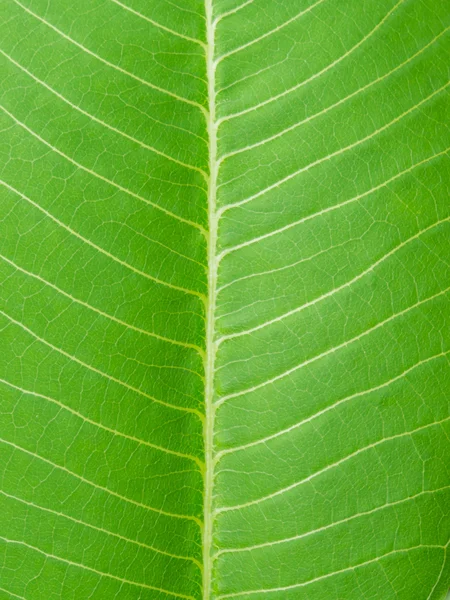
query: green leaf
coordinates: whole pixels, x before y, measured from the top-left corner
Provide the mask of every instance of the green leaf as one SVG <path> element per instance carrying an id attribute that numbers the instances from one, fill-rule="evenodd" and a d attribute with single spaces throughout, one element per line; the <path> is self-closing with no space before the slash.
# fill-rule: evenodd
<path id="1" fill-rule="evenodd" d="M 442 0 L 77 0 L 4 0 L 1 5 L 0 324 L 0 600 L 228 600 L 443 600 L 450 578 L 450 379 L 449 274 L 450 240 L 448 90 L 449 10 Z"/>

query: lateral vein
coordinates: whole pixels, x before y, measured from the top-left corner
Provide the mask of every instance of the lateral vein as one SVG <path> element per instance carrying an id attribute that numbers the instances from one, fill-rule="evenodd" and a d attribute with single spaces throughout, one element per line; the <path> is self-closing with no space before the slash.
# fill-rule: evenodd
<path id="1" fill-rule="evenodd" d="M 350 55 L 375 34 L 380 28 L 405 0 L 400 0 L 375 27 L 354 46 L 336 60 L 332 62 L 323 69 L 300 83 L 258 104 L 238 112 L 223 117 L 218 121 L 219 125 L 223 122 L 239 117 L 250 112 L 256 111 L 260 108 L 277 100 L 289 94 L 313 80 L 319 77 L 324 73 L 328 71 Z"/>
<path id="2" fill-rule="evenodd" d="M 172 513 L 150 506 L 117 493 L 106 487 L 99 485 L 88 479 L 36 453 L 26 449 L 21 446 L 7 440 L 0 438 L 0 442 L 20 452 L 22 452 L 47 464 L 54 468 L 63 472 L 94 488 L 113 496 L 124 502 L 129 503 L 140 508 L 171 518 L 194 521 L 199 527 L 201 524 L 196 516 Z"/>
<path id="3" fill-rule="evenodd" d="M 137 587 L 160 592 L 172 596 L 182 598 L 186 600 L 196 600 L 191 596 L 172 591 L 122 578 L 112 574 L 104 572 L 77 562 L 72 561 L 44 551 L 37 547 L 20 540 L 13 540 L 0 535 L 0 540 L 8 544 L 12 544 L 24 547 L 45 556 L 46 558 L 61 562 L 71 566 L 86 570 L 101 577 L 105 577 L 130 585 Z"/>
<path id="4" fill-rule="evenodd" d="M 0 259 L 21 273 L 34 279 L 47 286 L 76 304 L 84 307 L 93 312 L 126 328 L 136 332 L 170 344 L 194 350 L 203 358 L 204 354 L 203 349 L 196 345 L 166 337 L 156 333 L 137 327 L 101 310 L 86 302 L 77 298 L 40 276 L 25 269 L 6 257 L 0 254 Z"/>
<path id="5" fill-rule="evenodd" d="M 382 327 L 393 320 L 406 314 L 411 311 L 448 293 L 450 289 L 449 287 L 431 296 L 419 301 L 399 312 L 394 314 L 366 330 L 360 334 L 311 358 L 306 360 L 299 364 L 268 380 L 262 382 L 244 390 L 226 395 L 222 396 L 219 401 L 215 402 L 217 407 L 227 400 L 253 392 L 288 376 L 300 369 L 324 357 L 334 353 L 363 338 Z"/>
<path id="6" fill-rule="evenodd" d="M 205 43 L 200 40 L 180 33 L 152 19 L 117 0 L 111 0 L 111 1 L 125 10 L 146 21 L 153 25 L 155 27 L 182 39 L 199 45 L 203 48 L 205 48 Z"/>
<path id="7" fill-rule="evenodd" d="M 340 399 L 332 404 L 300 421 L 282 430 L 276 432 L 263 438 L 242 445 L 229 448 L 221 451 L 216 454 L 216 465 L 223 456 L 237 452 L 244 451 L 249 448 L 263 444 L 289 433 L 335 409 L 339 406 L 359 397 L 367 395 L 385 388 L 409 375 L 414 370 L 437 359 L 445 357 L 450 354 L 449 350 L 424 359 L 413 365 L 394 377 L 378 385 L 368 389 L 360 391 Z"/>
<path id="8" fill-rule="evenodd" d="M 82 361 L 73 355 L 55 346 L 39 336 L 29 328 L 19 321 L 13 318 L 5 312 L 0 309 L 0 314 L 10 321 L 12 323 L 27 332 L 32 338 L 50 348 L 54 351 L 64 356 L 70 360 L 91 371 L 127 389 L 145 397 L 153 402 L 174 410 L 195 414 L 203 422 L 203 415 L 196 409 L 175 405 L 158 399 L 135 387 L 126 383 L 121 380 L 98 369 Z"/>
<path id="9" fill-rule="evenodd" d="M 275 546 L 296 541 L 322 532 L 363 517 L 372 515 L 395 506 L 401 505 L 426 495 L 433 495 L 443 491 L 449 490 L 450 486 L 445 486 L 441 488 L 430 490 L 424 490 L 413 495 L 393 502 L 387 502 L 372 509 L 354 514 L 350 516 L 323 526 L 313 530 L 307 531 L 301 534 L 287 538 L 275 540 L 240 548 L 228 548 L 220 550 L 214 555 L 215 559 L 224 554 L 231 554 L 247 552 L 251 552 L 263 548 Z"/>
<path id="10" fill-rule="evenodd" d="M 219 209 L 220 215 L 229 210 L 246 204 L 260 197 L 277 188 L 301 174 L 320 164 L 344 153 L 372 139 L 381 133 L 385 131 L 414 111 L 418 109 L 434 97 L 444 91 L 450 85 L 450 81 L 445 84 L 413 106 L 408 109 L 386 124 L 374 131 L 370 134 L 352 143 L 312 162 L 305 166 L 293 172 L 256 193 L 244 199 L 224 206 Z M 225 182 L 220 186 L 224 186 L 231 182 Z"/>
<path id="11" fill-rule="evenodd" d="M 247 6 L 251 4 L 253 4 L 254 0 L 247 0 L 242 4 L 240 5 L 235 8 L 225 12 L 220 15 L 213 21 L 212 22 L 212 26 L 215 28 L 219 22 L 223 19 L 228 17 L 238 12 Z"/>
<path id="12" fill-rule="evenodd" d="M 57 406 L 61 409 L 67 411 L 81 420 L 93 426 L 108 432 L 115 436 L 123 438 L 133 442 L 139 445 L 145 446 L 161 452 L 181 458 L 193 461 L 202 469 L 204 465 L 198 457 L 166 448 L 150 442 L 138 437 L 126 434 L 89 418 L 65 404 L 49 396 L 30 390 L 23 388 L 0 377 L 0 383 L 9 387 L 25 395 L 29 395 L 40 398 Z"/>
<path id="13" fill-rule="evenodd" d="M 19 120 L 15 116 L 2 106 L 0 107 L 16 124 L 24 129 L 50 149 L 81 170 L 127 194 L 147 204 L 173 218 L 179 221 L 194 227 L 198 229 L 204 235 L 206 235 L 204 229 L 200 224 L 180 216 L 151 201 L 103 176 L 79 163 L 55 147 L 45 140 Z"/>
<path id="14" fill-rule="evenodd" d="M 421 230 L 409 238 L 403 241 L 373 263 L 366 269 L 348 281 L 337 287 L 289 311 L 253 327 L 239 332 L 224 335 L 217 340 L 218 346 L 225 341 L 254 333 L 271 325 L 277 323 L 314 305 L 323 300 L 331 297 L 340 291 L 349 287 L 370 273 L 380 265 L 394 255 L 404 247 L 415 240 L 420 238 L 424 234 L 435 228 L 442 224 L 450 221 L 450 217 L 440 220 Z M 315 255 L 303 260 L 308 261 L 318 255 Z"/>
<path id="15" fill-rule="evenodd" d="M 233 598 L 241 596 L 247 596 L 257 594 L 272 593 L 305 587 L 315 582 L 324 580 L 339 574 L 354 570 L 379 561 L 389 556 L 397 554 L 403 554 L 424 548 L 427 549 L 439 549 L 445 551 L 446 546 L 436 545 L 421 545 L 399 550 L 395 550 L 358 564 L 336 571 L 315 578 L 304 582 L 280 587 L 267 589 L 251 590 L 221 595 L 217 597 L 217 600 L 223 600 L 229 598 Z"/>
<path id="16" fill-rule="evenodd" d="M 223 60 L 265 39 L 280 31 L 289 25 L 294 22 L 302 16 L 306 14 L 322 3 L 327 0 L 318 0 L 308 7 L 278 26 L 273 29 L 250 41 L 245 44 L 230 51 L 222 55 L 215 60 L 216 66 Z"/>
<path id="17" fill-rule="evenodd" d="M 204 296 L 202 293 L 191 290 L 163 281 L 136 268 L 102 248 L 90 240 L 80 234 L 54 216 L 45 209 L 18 190 L 6 182 L 0 180 L 0 184 L 7 188 L 11 191 L 36 208 L 55 223 L 72 235 L 84 243 L 122 266 L 147 279 L 152 281 L 157 284 L 190 295 L 198 297 L 203 300 Z"/>
<path id="18" fill-rule="evenodd" d="M 14 598 L 16 598 L 20 600 L 27 600 L 25 597 L 12 592 L 11 591 L 6 589 L 7 588 L 0 587 L 0 591 L 4 592 L 10 596 Z"/>
<path id="19" fill-rule="evenodd" d="M 230 152 L 220 157 L 219 161 L 220 163 L 226 159 L 264 145 L 274 140 L 279 138 L 305 124 L 341 105 L 347 102 L 347 101 L 386 79 L 422 54 L 445 34 L 449 31 L 450 27 L 446 27 L 440 34 L 435 37 L 427 44 L 400 64 L 383 75 L 351 93 L 335 103 L 330 105 L 322 110 L 307 117 L 301 120 L 271 136 L 249 145 Z"/>
<path id="20" fill-rule="evenodd" d="M 143 548 L 168 557 L 180 560 L 184 560 L 192 562 L 201 569 L 202 566 L 195 557 L 176 555 L 139 541 L 131 539 L 109 530 L 81 520 L 73 517 L 61 512 L 39 505 L 35 503 L 13 495 L 0 490 L 0 495 L 40 511 L 45 512 L 70 521 L 79 525 L 119 539 L 123 541 Z"/>
<path id="21" fill-rule="evenodd" d="M 47 21 L 36 13 L 35 13 L 25 6 L 18 0 L 12 0 L 27 13 L 54 31 L 59 35 L 89 55 L 117 71 L 138 81 L 142 84 L 147 86 L 161 93 L 169 96 L 179 101 L 196 107 L 204 113 L 205 111 L 204 107 L 197 102 L 185 98 L 149 82 L 109 61 L 98 55 L 81 44 Z"/>
<path id="22" fill-rule="evenodd" d="M 73 103 L 42 80 L 37 77 L 26 68 L 16 61 L 2 50 L 0 48 L 0 52 L 3 56 L 37 83 L 49 91 L 49 92 L 76 111 L 109 130 L 150 151 L 163 158 L 190 170 L 198 172 L 206 179 L 206 174 L 203 169 L 182 161 L 154 147 L 147 144 L 120 130 L 100 119 Z"/>
<path id="23" fill-rule="evenodd" d="M 340 466 L 355 457 L 361 454 L 388 442 L 405 437 L 411 436 L 418 432 L 432 427 L 439 426 L 446 422 L 450 421 L 450 417 L 427 424 L 413 430 L 390 436 L 363 447 L 339 460 L 315 472 L 301 480 L 265 496 L 237 505 L 220 507 L 215 510 L 216 514 L 220 514 L 233 511 L 240 510 L 257 505 L 282 495 L 306 483 L 327 472 Z"/>
<path id="24" fill-rule="evenodd" d="M 226 249 L 222 251 L 218 258 L 220 260 L 231 253 L 269 238 L 291 229 L 303 223 L 339 209 L 347 205 L 358 201 L 387 186 L 392 182 L 409 173 L 421 166 L 428 163 L 437 158 L 448 154 L 450 147 L 446 147 L 443 151 L 432 155 L 412 165 L 406 169 L 400 172 L 381 183 L 349 199 L 316 212 L 289 223 L 284 226 L 241 243 Z M 223 289 L 244 278 L 243 277 L 222 286 L 218 291 Z M 254 277 L 259 275 L 257 272 L 246 277 Z"/>

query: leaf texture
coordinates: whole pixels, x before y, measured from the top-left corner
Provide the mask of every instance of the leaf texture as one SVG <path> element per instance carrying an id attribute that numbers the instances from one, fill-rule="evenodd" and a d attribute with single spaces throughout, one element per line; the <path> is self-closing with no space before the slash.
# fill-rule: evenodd
<path id="1" fill-rule="evenodd" d="M 450 242 L 448 90 L 449 10 L 439 0 L 245 0 L 4 0 L 1 5 L 0 326 L 0 598 L 7 600 L 227 600 L 442 600 L 450 579 L 450 354 Z"/>

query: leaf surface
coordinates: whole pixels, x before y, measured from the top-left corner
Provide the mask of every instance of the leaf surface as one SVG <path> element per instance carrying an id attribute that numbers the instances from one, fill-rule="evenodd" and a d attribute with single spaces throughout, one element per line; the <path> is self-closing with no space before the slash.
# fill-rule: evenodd
<path id="1" fill-rule="evenodd" d="M 0 598 L 28 600 L 227 600 L 441 600 L 448 590 L 450 571 L 449 273 L 450 241 L 448 92 L 449 16 L 445 3 L 435 0 L 299 0 L 288 2 L 266 0 L 6 0 L 1 4 L 0 325 Z"/>

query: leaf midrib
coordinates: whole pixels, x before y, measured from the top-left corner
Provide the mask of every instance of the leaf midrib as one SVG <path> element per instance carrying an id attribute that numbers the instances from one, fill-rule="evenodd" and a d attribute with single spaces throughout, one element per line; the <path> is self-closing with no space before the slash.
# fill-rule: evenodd
<path id="1" fill-rule="evenodd" d="M 212 555 L 213 509 L 214 462 L 213 440 L 214 436 L 214 378 L 215 358 L 217 347 L 215 340 L 215 314 L 217 279 L 217 246 L 218 214 L 216 208 L 217 174 L 219 165 L 217 158 L 217 134 L 215 78 L 215 28 L 218 22 L 213 20 L 213 0 L 205 0 L 206 28 L 206 68 L 208 88 L 208 100 L 207 127 L 209 146 L 208 213 L 207 257 L 208 265 L 208 294 L 206 304 L 205 373 L 205 406 L 204 437 L 205 459 L 204 482 L 203 529 L 202 549 L 203 553 L 203 600 L 210 600 L 212 580 Z"/>

